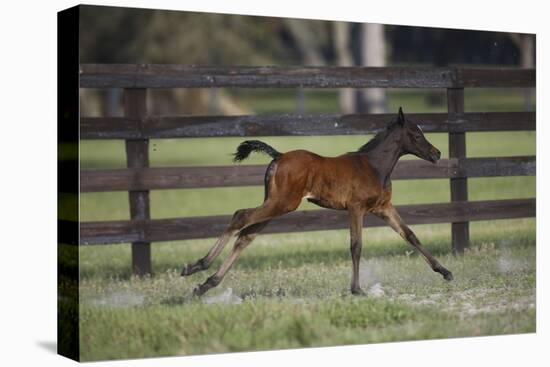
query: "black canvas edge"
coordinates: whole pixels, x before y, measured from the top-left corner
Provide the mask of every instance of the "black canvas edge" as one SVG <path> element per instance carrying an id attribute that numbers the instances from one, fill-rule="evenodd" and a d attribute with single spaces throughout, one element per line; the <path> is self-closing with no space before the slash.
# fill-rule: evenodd
<path id="1" fill-rule="evenodd" d="M 79 224 L 79 130 L 78 126 L 79 112 L 79 21 L 80 7 L 76 6 L 57 12 L 57 123 L 58 157 L 57 189 L 58 197 L 58 219 L 57 223 L 58 235 L 57 267 L 58 271 L 57 322 L 57 353 L 61 355 L 76 361 L 80 361 L 79 310 L 79 251 L 78 246 Z"/>

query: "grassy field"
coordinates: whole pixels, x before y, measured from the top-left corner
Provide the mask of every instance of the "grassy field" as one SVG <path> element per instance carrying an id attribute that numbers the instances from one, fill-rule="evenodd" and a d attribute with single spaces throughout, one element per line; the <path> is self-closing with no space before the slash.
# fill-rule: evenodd
<path id="1" fill-rule="evenodd" d="M 155 276 L 141 280 L 129 275 L 129 250 L 127 246 L 108 246 L 100 250 L 85 248 L 81 254 L 81 335 L 82 359 L 89 360 L 316 346 L 531 332 L 535 332 L 535 240 L 533 219 L 472 224 L 473 247 L 463 258 L 449 255 L 448 227 L 419 226 L 416 232 L 426 245 L 455 275 L 455 281 L 448 283 L 435 273 L 394 234 L 386 229 L 368 229 L 365 234 L 366 241 L 361 269 L 361 283 L 368 297 L 353 297 L 348 294 L 351 269 L 346 231 L 319 232 L 313 235 L 302 234 L 261 236 L 247 251 L 219 287 L 199 300 L 191 298 L 191 291 L 196 284 L 205 280 L 210 271 L 185 278 L 178 276 L 181 265 L 202 256 L 211 241 L 203 240 L 179 245 L 169 243 L 154 245 Z"/>
<path id="2" fill-rule="evenodd" d="M 220 286 L 198 301 L 190 296 L 194 286 L 207 278 L 227 255 L 230 245 L 208 271 L 185 278 L 179 276 L 182 265 L 200 258 L 213 243 L 212 239 L 159 243 L 153 245 L 153 276 L 141 279 L 131 276 L 129 245 L 85 246 L 80 251 L 81 343 L 83 360 L 91 360 L 270 349 L 531 332 L 535 330 L 535 219 L 521 219 L 471 223 L 472 248 L 463 258 L 450 255 L 450 224 L 413 226 L 413 230 L 424 244 L 455 276 L 455 281 L 447 283 L 437 274 L 389 228 L 365 228 L 361 280 L 366 297 L 349 296 L 351 269 L 348 230 L 260 236 L 244 253 Z M 151 196 L 152 218 L 162 218 L 233 213 L 238 208 L 256 206 L 261 202 L 264 189 L 260 187 L 152 191 Z M 240 138 L 215 138 L 211 139 L 159 140 L 151 141 L 151 164 L 155 166 L 186 165 L 227 165 Z M 467 133 L 468 156 L 535 155 L 535 134 L 528 132 L 511 133 Z M 469 179 L 470 200 L 535 197 L 535 177 Z M 327 155 L 335 155 L 355 149 L 371 137 L 367 136 L 340 136 L 332 137 L 262 138 L 281 151 L 303 148 Z M 449 201 L 449 180 L 394 181 L 394 204 L 400 204 Z M 81 194 L 81 220 L 128 219 L 127 193 Z M 124 167 L 124 145 L 120 142 L 84 142 L 81 151 L 82 168 Z M 466 96 L 466 110 L 522 110 L 521 98 L 511 93 L 485 98 L 482 90 Z M 274 106 L 272 95 L 241 93 L 258 112 L 277 112 L 293 110 L 293 99 L 280 97 Z M 402 103 L 411 112 L 444 110 L 440 107 L 426 106 L 422 94 L 400 93 L 390 97 L 390 108 Z M 317 92 L 306 99 L 307 110 L 333 112 L 336 107 L 334 94 Z M 448 151 L 446 134 L 429 134 L 428 138 L 444 153 Z M 266 157 L 254 156 L 246 164 L 268 163 Z M 313 205 L 305 204 L 300 209 L 312 209 Z"/>

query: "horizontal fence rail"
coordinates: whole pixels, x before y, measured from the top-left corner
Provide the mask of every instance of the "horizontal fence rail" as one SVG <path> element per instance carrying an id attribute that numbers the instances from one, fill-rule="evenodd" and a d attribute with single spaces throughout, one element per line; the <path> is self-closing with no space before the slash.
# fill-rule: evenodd
<path id="1" fill-rule="evenodd" d="M 266 165 L 244 165 L 240 166 L 182 167 L 168 167 L 129 169 L 83 170 L 80 174 L 80 192 L 125 191 L 156 190 L 165 189 L 218 187 L 263 185 Z M 434 164 L 421 160 L 399 161 L 392 175 L 393 180 L 439 178 L 518 176 L 536 175 L 536 159 L 533 155 L 521 157 L 504 157 L 453 159 L 443 159 Z"/>
<path id="2" fill-rule="evenodd" d="M 168 241 L 214 237 L 220 235 L 228 224 L 232 216 L 195 217 L 133 221 L 84 222 L 80 224 L 80 243 L 85 245 L 100 244 L 110 244 L 136 242 L 145 242 Z M 462 202 L 397 206 L 397 208 L 402 218 L 409 224 L 424 224 L 519 218 L 535 216 L 535 199 L 515 199 L 509 200 Z M 263 233 L 295 232 L 340 229 L 349 227 L 349 216 L 345 211 L 327 210 L 311 210 L 291 213 L 275 219 L 269 223 Z M 364 222 L 366 227 L 386 226 L 385 222 L 372 215 L 367 215 Z"/>
<path id="3" fill-rule="evenodd" d="M 89 169 L 80 171 L 80 192 L 129 191 L 130 203 L 141 205 L 144 209 L 137 213 L 135 204 L 129 220 L 82 222 L 59 221 L 74 228 L 79 228 L 79 244 L 85 245 L 123 243 L 132 243 L 133 267 L 137 274 L 150 273 L 151 259 L 148 246 L 152 242 L 214 237 L 222 233 L 230 219 L 230 215 L 161 219 L 149 219 L 148 195 L 151 190 L 263 185 L 266 165 L 243 165 L 208 167 L 148 167 L 147 149 L 150 139 L 218 137 L 360 135 L 377 133 L 395 118 L 395 114 L 282 114 L 227 116 L 150 116 L 146 110 L 146 89 L 154 88 L 414 88 L 447 90 L 447 113 L 429 113 L 407 114 L 408 119 L 417 124 L 426 132 L 443 132 L 449 134 L 449 159 L 440 160 L 436 165 L 420 160 L 399 161 L 391 179 L 450 179 L 451 202 L 445 203 L 398 206 L 399 213 L 408 224 L 452 223 L 452 250 L 459 254 L 469 243 L 469 221 L 535 217 L 535 198 L 468 202 L 467 179 L 476 177 L 531 176 L 536 174 L 536 160 L 535 156 L 466 158 L 466 132 L 507 131 L 536 131 L 536 116 L 534 112 L 499 112 L 465 113 L 464 88 L 535 88 L 537 72 L 533 69 L 489 68 L 369 67 L 215 67 L 176 65 L 81 64 L 80 71 L 80 88 L 124 88 L 125 117 L 80 117 L 80 139 L 124 139 L 126 144 L 129 169 Z M 266 233 L 312 231 L 349 228 L 348 213 L 331 210 L 312 210 L 291 213 L 273 220 L 265 229 Z M 371 215 L 365 217 L 365 226 L 370 227 L 385 225 L 381 220 Z M 133 148 L 140 146 L 139 164 L 129 164 L 139 158 Z M 139 195 L 147 200 L 137 200 Z"/>
<path id="4" fill-rule="evenodd" d="M 348 115 L 326 114 L 309 115 L 293 114 L 276 115 L 212 116 L 184 116 L 162 117 L 149 116 L 141 118 L 119 117 L 82 117 L 80 123 L 81 139 L 136 139 L 241 136 L 262 136 L 353 135 L 375 133 L 386 127 L 389 122 L 395 119 L 395 114 L 356 114 Z M 536 116 L 534 112 L 487 112 L 485 113 L 467 113 L 455 114 L 441 113 L 419 114 L 407 114 L 407 119 L 420 125 L 425 132 L 465 132 L 535 130 Z"/>
<path id="5" fill-rule="evenodd" d="M 371 87 L 394 88 L 453 88 L 476 87 L 535 87 L 535 69 L 516 69 L 502 68 L 494 69 L 410 67 L 248 67 L 218 67 L 146 64 L 139 65 L 131 64 L 81 64 L 80 69 L 80 86 L 84 88 L 216 88 L 223 87 L 272 88 L 367 88 Z"/>

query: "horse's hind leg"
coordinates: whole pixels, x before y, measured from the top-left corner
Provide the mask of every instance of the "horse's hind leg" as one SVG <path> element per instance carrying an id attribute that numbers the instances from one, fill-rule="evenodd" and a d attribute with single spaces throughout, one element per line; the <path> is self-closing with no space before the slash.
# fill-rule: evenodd
<path id="1" fill-rule="evenodd" d="M 218 285 L 222 280 L 227 272 L 232 266 L 237 259 L 244 248 L 248 246 L 259 233 L 267 224 L 269 220 L 254 224 L 243 229 L 240 233 L 238 238 L 235 243 L 231 253 L 221 266 L 217 272 L 208 278 L 205 282 L 194 289 L 193 294 L 197 296 L 200 296 L 210 289 Z"/>
<path id="2" fill-rule="evenodd" d="M 238 210 L 234 214 L 230 224 L 224 232 L 218 239 L 214 245 L 205 256 L 194 263 L 186 265 L 181 272 L 181 276 L 187 276 L 196 273 L 196 272 L 208 269 L 212 263 L 222 251 L 231 237 L 244 227 L 247 223 L 246 214 L 266 206 L 266 202 L 268 199 L 270 182 L 276 167 L 276 162 L 274 159 L 268 166 L 265 174 L 264 181 L 265 188 L 264 195 L 264 204 L 259 208 L 244 209 Z"/>
<path id="3" fill-rule="evenodd" d="M 196 273 L 196 272 L 208 269 L 209 267 L 215 259 L 221 252 L 233 234 L 237 233 L 237 230 L 232 229 L 230 225 L 218 239 L 214 245 L 209 251 L 207 255 L 200 259 L 195 263 L 184 266 L 181 273 L 181 276 L 187 276 Z"/>
<path id="4" fill-rule="evenodd" d="M 280 202 L 271 198 L 265 201 L 263 205 L 257 208 L 240 210 L 235 213 L 230 228 L 239 230 L 240 234 L 229 257 L 224 262 L 218 271 L 203 284 L 194 290 L 194 295 L 201 295 L 209 289 L 219 284 L 225 274 L 230 268 L 241 252 L 256 236 L 259 231 L 263 229 L 269 220 L 294 210 L 299 206 L 300 200 L 299 196 L 291 199 L 287 198 L 284 205 Z"/>
<path id="5" fill-rule="evenodd" d="M 196 272 L 208 269 L 212 263 L 223 250 L 230 238 L 238 232 L 244 225 L 242 218 L 245 212 L 255 210 L 253 209 L 242 209 L 235 212 L 230 223 L 226 229 L 206 255 L 195 263 L 186 265 L 181 272 L 181 276 L 187 276 L 196 273 Z"/>
<path id="6" fill-rule="evenodd" d="M 225 231 L 218 239 L 215 244 L 210 250 L 206 256 L 198 260 L 196 263 L 185 266 L 180 275 L 187 276 L 202 270 L 208 269 L 217 256 L 219 255 L 231 237 L 238 232 L 247 227 L 265 221 L 293 210 L 299 205 L 299 199 L 292 202 L 281 210 L 280 206 L 274 205 L 275 201 L 271 200 L 266 200 L 262 206 L 255 208 L 237 210 L 233 216 L 231 222 Z"/>

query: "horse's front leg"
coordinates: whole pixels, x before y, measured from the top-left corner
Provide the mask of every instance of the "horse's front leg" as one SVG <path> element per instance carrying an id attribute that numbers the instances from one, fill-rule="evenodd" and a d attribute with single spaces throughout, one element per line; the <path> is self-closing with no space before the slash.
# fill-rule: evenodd
<path id="1" fill-rule="evenodd" d="M 421 253 L 432 269 L 432 270 L 441 274 L 444 278 L 444 279 L 449 281 L 453 280 L 453 276 L 451 272 L 440 264 L 430 253 L 428 250 L 423 247 L 418 239 L 411 229 L 405 224 L 394 207 L 391 204 L 378 211 L 374 212 L 374 214 L 385 220 L 391 228 L 395 230 L 398 234 Z"/>
<path id="2" fill-rule="evenodd" d="M 364 214 L 363 210 L 353 208 L 349 209 L 350 221 L 350 249 L 352 260 L 352 270 L 351 293 L 357 295 L 364 294 L 360 286 L 359 277 L 359 270 L 362 247 L 362 230 Z"/>

